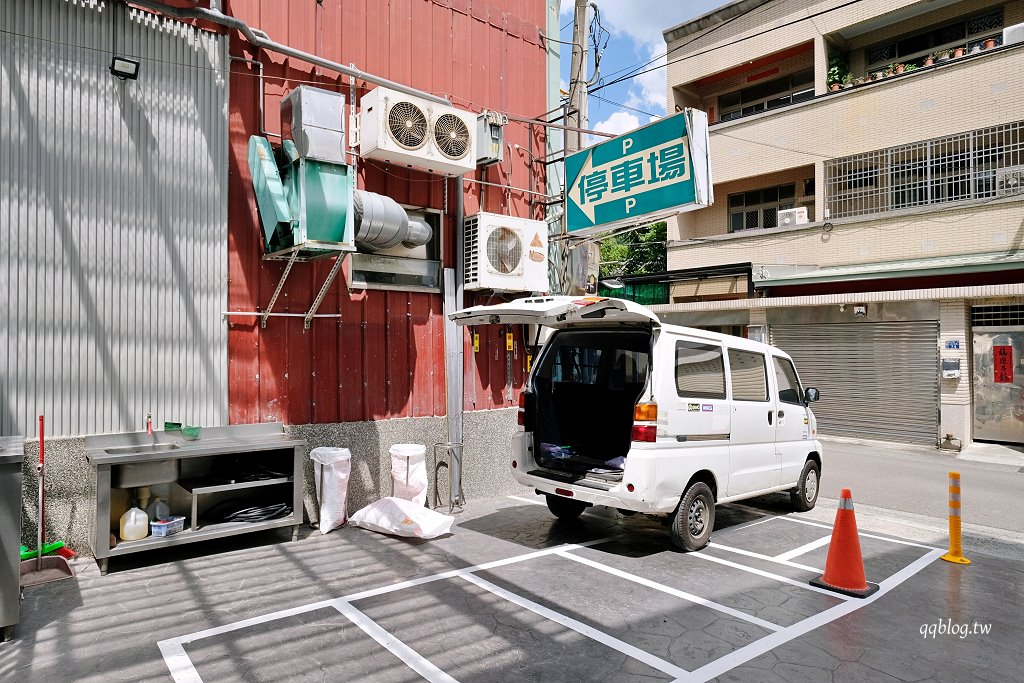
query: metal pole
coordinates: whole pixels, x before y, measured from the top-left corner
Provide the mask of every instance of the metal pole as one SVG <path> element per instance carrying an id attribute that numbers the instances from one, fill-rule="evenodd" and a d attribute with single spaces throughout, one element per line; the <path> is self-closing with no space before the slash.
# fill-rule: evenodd
<path id="1" fill-rule="evenodd" d="M 589 0 L 575 0 L 572 54 L 570 74 L 568 105 L 573 112 L 566 125 L 584 129 L 587 125 L 587 57 L 586 42 L 589 31 L 587 12 Z M 565 147 L 570 152 L 578 151 L 581 147 L 581 134 L 575 130 L 567 130 Z"/>

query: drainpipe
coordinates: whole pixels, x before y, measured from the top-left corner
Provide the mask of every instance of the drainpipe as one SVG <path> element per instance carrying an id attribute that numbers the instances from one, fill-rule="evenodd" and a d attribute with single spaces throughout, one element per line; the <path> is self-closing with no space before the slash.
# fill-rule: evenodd
<path id="1" fill-rule="evenodd" d="M 447 99 L 391 80 L 364 72 L 354 67 L 343 65 L 313 54 L 302 51 L 274 41 L 262 30 L 252 28 L 242 21 L 232 16 L 224 14 L 217 8 L 221 3 L 215 0 L 211 4 L 210 9 L 200 7 L 182 8 L 171 6 L 155 0 L 130 0 L 130 4 L 184 20 L 203 20 L 237 30 L 245 37 L 247 41 L 256 47 L 290 57 L 346 75 L 350 76 L 412 96 L 428 100 L 435 103 L 452 106 Z"/>

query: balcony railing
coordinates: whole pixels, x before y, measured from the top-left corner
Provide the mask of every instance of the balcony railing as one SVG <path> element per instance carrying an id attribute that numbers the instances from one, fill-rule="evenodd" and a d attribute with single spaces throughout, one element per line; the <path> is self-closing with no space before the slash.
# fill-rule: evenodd
<path id="1" fill-rule="evenodd" d="M 955 202 L 987 200 L 1024 194 L 1024 121 L 1010 123 L 844 157 L 825 162 L 827 218 L 838 218 L 882 213 L 894 210 Z"/>

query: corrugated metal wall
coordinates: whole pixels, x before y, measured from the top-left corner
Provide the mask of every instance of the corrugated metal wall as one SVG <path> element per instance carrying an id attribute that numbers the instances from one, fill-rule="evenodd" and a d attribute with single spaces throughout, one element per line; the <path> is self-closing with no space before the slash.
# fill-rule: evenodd
<path id="1" fill-rule="evenodd" d="M 221 424 L 227 420 L 226 330 L 221 316 L 226 301 L 227 227 L 227 74 L 225 38 L 111 3 L 56 0 L 20 0 L 0 4 L 0 357 L 0 434 L 33 433 L 36 414 L 47 414 L 49 434 L 77 434 L 142 429 L 149 410 L 157 423 L 170 419 L 196 424 Z M 122 82 L 108 73 L 112 50 L 142 60 L 139 80 Z"/>
<path id="2" fill-rule="evenodd" d="M 230 421 L 236 423 L 278 420 L 298 424 L 441 415 L 446 413 L 442 302 L 440 294 L 374 290 L 349 292 L 342 274 L 318 310 L 342 317 L 317 319 L 307 332 L 301 318 L 271 318 L 262 331 L 255 318 L 233 317 L 229 325 Z M 545 20 L 545 0 L 326 0 L 322 3 L 272 0 L 232 0 L 227 11 L 278 41 L 420 89 L 448 96 L 456 106 L 477 112 L 484 108 L 536 117 L 546 111 L 546 54 L 539 35 Z M 231 98 L 229 303 L 234 312 L 266 308 L 284 265 L 262 260 L 263 246 L 247 163 L 247 137 L 258 133 L 256 72 L 249 64 L 235 63 L 231 79 Z M 510 406 L 523 383 L 526 358 L 519 329 L 514 352 L 505 353 L 504 329 L 482 327 L 480 351 L 474 354 L 466 336 L 465 406 L 468 410 Z M 260 51 L 232 35 L 231 54 L 263 61 L 266 78 L 266 129 L 280 133 L 279 99 L 304 81 L 349 95 L 348 80 L 296 60 Z M 532 140 L 526 125 L 513 123 L 506 127 L 507 157 L 503 163 L 474 174 L 474 178 L 544 192 L 544 131 L 538 127 Z M 409 205 L 445 209 L 444 181 L 439 177 L 373 163 L 360 164 L 359 186 Z M 529 208 L 527 194 L 497 188 L 466 184 L 466 215 L 485 210 L 525 217 L 542 217 L 540 207 Z M 330 263 L 296 265 L 274 310 L 304 314 L 330 268 Z M 444 218 L 445 266 L 453 267 L 453 192 Z M 359 81 L 356 91 L 360 96 L 374 86 Z M 486 301 L 467 297 L 467 305 Z"/>

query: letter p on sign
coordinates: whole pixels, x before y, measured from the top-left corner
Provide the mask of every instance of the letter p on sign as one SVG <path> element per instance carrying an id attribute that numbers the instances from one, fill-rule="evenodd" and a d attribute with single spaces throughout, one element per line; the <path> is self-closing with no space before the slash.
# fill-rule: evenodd
<path id="1" fill-rule="evenodd" d="M 631 209 L 635 207 L 636 203 L 636 199 L 632 198 L 626 198 L 625 203 L 625 209 L 627 214 L 631 212 Z"/>
<path id="2" fill-rule="evenodd" d="M 628 154 L 628 150 L 632 147 L 634 141 L 630 138 L 625 138 L 622 142 L 622 149 L 623 155 Z"/>

